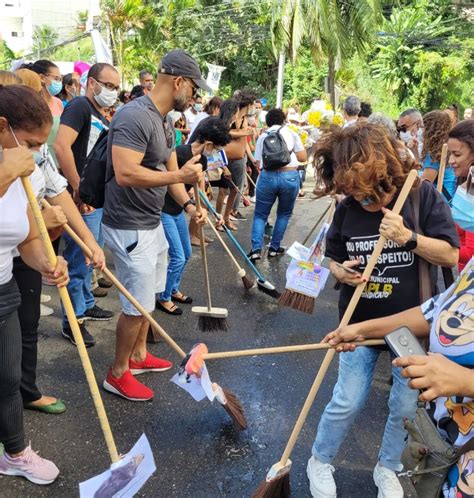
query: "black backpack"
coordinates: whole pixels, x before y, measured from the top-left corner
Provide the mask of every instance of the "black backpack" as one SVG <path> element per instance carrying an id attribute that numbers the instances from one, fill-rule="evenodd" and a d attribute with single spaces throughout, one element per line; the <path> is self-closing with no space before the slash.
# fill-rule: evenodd
<path id="1" fill-rule="evenodd" d="M 108 129 L 104 129 L 99 136 L 96 143 L 87 157 L 81 174 L 79 190 L 79 195 L 82 202 L 95 208 L 101 208 L 104 206 L 105 192 L 105 185 L 110 179 L 106 181 L 107 155 Z"/>
<path id="2" fill-rule="evenodd" d="M 291 160 L 291 153 L 288 149 L 288 147 L 280 131 L 283 126 L 278 129 L 278 130 L 267 132 L 267 136 L 263 139 L 262 156 L 263 169 L 268 170 L 276 170 L 288 165 Z"/>

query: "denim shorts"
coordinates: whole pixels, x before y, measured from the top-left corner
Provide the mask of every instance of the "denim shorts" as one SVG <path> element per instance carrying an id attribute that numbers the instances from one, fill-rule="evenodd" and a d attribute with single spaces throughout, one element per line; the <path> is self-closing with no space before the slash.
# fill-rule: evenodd
<path id="1" fill-rule="evenodd" d="M 155 295 L 165 290 L 167 273 L 168 243 L 161 224 L 153 230 L 125 230 L 112 228 L 103 224 L 102 227 L 105 243 L 112 253 L 117 277 L 126 288 L 149 313 L 155 309 Z M 141 313 L 120 293 L 123 314 L 140 317 Z"/>

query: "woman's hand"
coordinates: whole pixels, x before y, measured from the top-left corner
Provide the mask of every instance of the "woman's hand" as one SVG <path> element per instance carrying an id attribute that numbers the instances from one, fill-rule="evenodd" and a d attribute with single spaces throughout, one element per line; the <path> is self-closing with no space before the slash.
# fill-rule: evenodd
<path id="1" fill-rule="evenodd" d="M 3 155 L 2 168 L 6 168 L 11 174 L 13 179 L 30 176 L 33 172 L 35 168 L 35 163 L 31 151 L 25 147 L 21 146 L 10 149 L 3 149 Z"/>
<path id="2" fill-rule="evenodd" d="M 42 215 L 46 225 L 47 229 L 53 229 L 64 226 L 68 221 L 66 216 L 61 206 L 50 206 L 42 210 Z"/>
<path id="3" fill-rule="evenodd" d="M 403 246 L 407 243 L 410 238 L 412 233 L 409 229 L 404 226 L 403 217 L 399 215 L 394 213 L 388 209 L 382 207 L 382 211 L 384 214 L 384 218 L 383 218 L 379 229 L 379 233 L 387 239 L 396 242 L 398 245 Z"/>
<path id="4" fill-rule="evenodd" d="M 341 283 L 356 287 L 358 285 L 362 282 L 366 282 L 368 280 L 362 278 L 362 274 L 358 272 L 353 273 L 353 271 L 344 269 L 339 264 L 332 260 L 329 265 L 330 270 L 336 279 Z M 358 266 L 360 264 L 358 260 L 350 260 L 342 262 L 342 266 L 348 269 Z"/>
<path id="5" fill-rule="evenodd" d="M 412 389 L 424 390 L 419 397 L 420 400 L 425 402 L 430 401 L 441 396 L 463 396 L 470 397 L 474 390 L 473 386 L 474 382 L 474 372 L 448 359 L 444 355 L 431 353 L 425 356 L 409 356 L 397 358 L 393 361 L 393 365 L 399 367 L 403 368 L 401 375 L 406 378 L 410 378 L 409 385 Z"/>
<path id="6" fill-rule="evenodd" d="M 57 259 L 56 267 L 54 268 L 47 263 L 41 271 L 42 275 L 52 284 L 56 285 L 58 288 L 66 286 L 69 282 L 67 263 L 62 256 L 58 256 Z"/>
<path id="7" fill-rule="evenodd" d="M 87 266 L 92 264 L 95 268 L 99 269 L 103 271 L 106 265 L 106 260 L 105 255 L 101 247 L 94 241 L 94 243 L 89 243 L 88 246 L 92 253 L 92 257 L 85 256 Z"/>
<path id="8" fill-rule="evenodd" d="M 322 343 L 328 343 L 333 346 L 337 346 L 335 348 L 337 352 L 345 352 L 354 351 L 356 347 L 355 342 L 362 342 L 367 338 L 362 333 L 361 327 L 359 323 L 356 324 L 348 325 L 337 329 L 329 333 L 323 338 Z"/>

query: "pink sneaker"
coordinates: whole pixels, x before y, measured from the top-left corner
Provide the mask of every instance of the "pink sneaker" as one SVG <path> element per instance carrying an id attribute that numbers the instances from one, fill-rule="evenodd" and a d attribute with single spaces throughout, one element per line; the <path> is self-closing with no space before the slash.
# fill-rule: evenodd
<path id="1" fill-rule="evenodd" d="M 59 474 L 59 470 L 54 463 L 41 457 L 28 446 L 20 457 L 13 458 L 5 453 L 0 458 L 0 474 L 14 476 L 21 476 L 36 484 L 43 485 L 50 484 L 55 481 Z"/>

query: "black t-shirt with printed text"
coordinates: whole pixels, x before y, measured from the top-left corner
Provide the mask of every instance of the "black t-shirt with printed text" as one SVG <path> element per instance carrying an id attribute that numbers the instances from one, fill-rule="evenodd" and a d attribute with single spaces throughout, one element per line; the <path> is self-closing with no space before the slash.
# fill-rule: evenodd
<path id="1" fill-rule="evenodd" d="M 60 124 L 65 125 L 75 130 L 79 134 L 71 147 L 73 154 L 78 174 L 81 175 L 88 154 L 89 154 L 103 130 L 109 128 L 109 123 L 105 117 L 96 109 L 86 96 L 82 96 L 74 99 L 68 103 L 63 112 L 60 119 Z"/>
<path id="2" fill-rule="evenodd" d="M 388 240 L 352 317 L 351 323 L 357 323 L 365 320 L 387 316 L 400 312 L 420 304 L 418 263 L 419 257 L 413 252 L 405 249 L 394 242 Z M 362 273 L 379 238 L 379 227 L 384 215 L 381 211 L 375 212 L 368 212 L 351 196 L 342 201 L 336 210 L 333 221 L 327 235 L 325 256 L 341 263 L 346 260 L 360 260 L 358 268 Z M 446 241 L 454 247 L 459 247 L 459 239 L 449 207 L 430 182 L 423 182 L 420 188 L 420 207 L 419 220 L 420 228 L 425 236 Z M 355 288 L 343 283 L 339 298 L 339 310 L 340 318 L 344 314 Z M 415 230 L 414 210 L 410 196 L 401 211 L 405 226 L 411 230 Z M 397 196 L 386 207 L 392 210 Z"/>

